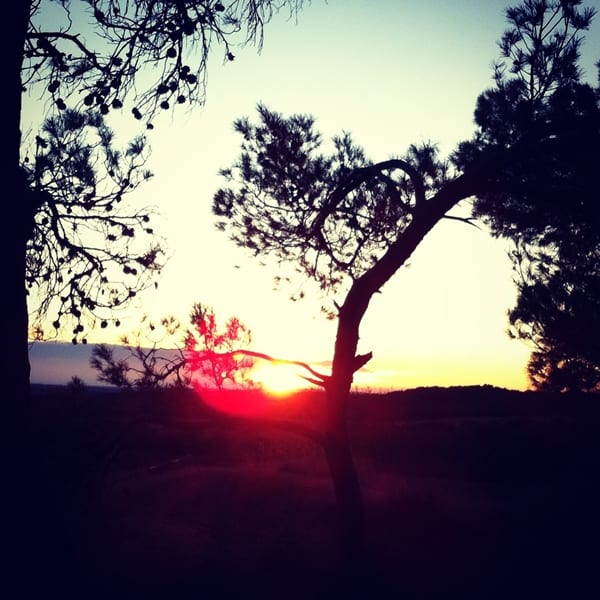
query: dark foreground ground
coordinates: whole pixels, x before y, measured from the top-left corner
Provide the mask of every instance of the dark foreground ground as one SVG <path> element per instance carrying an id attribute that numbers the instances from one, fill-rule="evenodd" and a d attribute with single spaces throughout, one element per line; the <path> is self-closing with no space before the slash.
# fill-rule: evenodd
<path id="1" fill-rule="evenodd" d="M 600 397 L 542 396 L 483 387 L 415 390 L 384 395 L 354 395 L 349 420 L 366 505 L 369 563 L 348 572 L 341 569 L 335 534 L 334 493 L 321 450 L 310 440 L 255 421 L 224 418 L 203 406 L 194 395 L 128 396 L 87 391 L 77 395 L 63 389 L 40 388 L 36 391 L 34 428 L 49 485 L 44 494 L 60 508 L 58 531 L 67 532 L 75 560 L 67 575 L 79 576 L 85 591 L 81 598 L 340 598 L 600 598 Z M 320 396 L 313 392 L 273 407 L 279 418 L 317 422 Z"/>

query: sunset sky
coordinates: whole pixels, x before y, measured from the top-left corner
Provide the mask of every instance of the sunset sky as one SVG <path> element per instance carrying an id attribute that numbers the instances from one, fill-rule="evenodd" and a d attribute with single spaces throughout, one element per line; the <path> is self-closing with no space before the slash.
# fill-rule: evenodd
<path id="1" fill-rule="evenodd" d="M 497 41 L 505 27 L 504 9 L 514 2 L 467 0 L 312 0 L 294 20 L 284 13 L 267 25 L 261 54 L 252 48 L 236 51 L 236 60 L 224 66 L 220 50 L 214 51 L 209 67 L 207 105 L 158 118 L 149 139 L 152 150 L 150 166 L 156 177 L 134 193 L 135 202 L 156 205 L 163 216 L 155 226 L 167 239 L 170 256 L 157 290 L 143 294 L 122 320 L 121 334 L 135 329 L 143 312 L 156 317 L 171 313 L 185 319 L 195 300 L 211 305 L 219 316 L 238 315 L 253 331 L 255 350 L 318 365 L 331 359 L 336 325 L 321 316 L 317 296 L 291 303 L 287 289 L 273 290 L 274 271 L 246 254 L 215 229 L 211 210 L 212 196 L 222 183 L 216 172 L 237 159 L 240 139 L 231 126 L 236 118 L 255 115 L 258 102 L 285 114 L 310 113 L 326 139 L 347 129 L 375 162 L 404 152 L 409 144 L 432 140 L 445 155 L 473 133 L 473 111 L 478 94 L 491 85 L 491 64 L 498 56 Z M 506 336 L 506 313 L 516 298 L 506 242 L 492 239 L 486 231 L 445 220 L 429 235 L 404 267 L 372 302 L 361 329 L 360 352 L 373 351 L 374 358 L 355 380 L 363 386 L 400 389 L 424 385 L 490 384 L 523 390 L 527 385 L 525 367 L 530 349 Z M 596 77 L 591 65 L 600 55 L 597 19 L 584 47 L 586 75 Z M 24 121 L 34 120 L 40 108 L 38 98 L 25 98 Z M 128 118 L 114 121 L 125 143 L 136 130 Z M 103 329 L 90 336 L 89 341 L 112 341 Z M 32 380 L 43 366 L 34 359 Z M 64 380 L 78 373 L 67 371 Z"/>

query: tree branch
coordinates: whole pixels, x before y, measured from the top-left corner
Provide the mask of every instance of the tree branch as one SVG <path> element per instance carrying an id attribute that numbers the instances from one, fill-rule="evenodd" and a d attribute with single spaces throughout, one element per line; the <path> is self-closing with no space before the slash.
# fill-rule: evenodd
<path id="1" fill-rule="evenodd" d="M 411 164 L 404 160 L 400 159 L 392 159 L 354 170 L 349 177 L 330 194 L 327 200 L 327 204 L 321 209 L 313 225 L 313 231 L 320 232 L 325 221 L 332 213 L 343 198 L 362 184 L 370 179 L 379 175 L 383 170 L 399 169 L 405 172 L 412 181 L 415 192 L 415 205 L 418 206 L 424 203 L 425 199 L 425 189 L 421 175 Z"/>
<path id="2" fill-rule="evenodd" d="M 368 352 L 367 354 L 360 355 L 356 355 L 354 358 L 353 368 L 353 372 L 355 372 L 362 368 L 365 364 L 371 360 L 373 356 L 372 352 Z"/>
<path id="3" fill-rule="evenodd" d="M 306 362 L 288 359 L 276 358 L 264 353 L 248 350 L 241 349 L 223 353 L 209 351 L 199 352 L 198 355 L 201 359 L 203 355 L 208 355 L 222 357 L 233 357 L 236 355 L 241 355 L 265 360 L 275 364 L 282 364 L 298 366 L 304 369 L 310 373 L 314 379 L 301 376 L 305 379 L 323 387 L 325 387 L 331 376 L 320 373 L 311 367 Z"/>
<path id="4" fill-rule="evenodd" d="M 473 222 L 474 221 L 474 217 L 462 217 L 450 215 L 445 215 L 441 218 L 459 221 L 465 223 L 474 227 L 478 229 L 478 230 L 482 230 L 481 229 L 477 223 Z"/>
<path id="5" fill-rule="evenodd" d="M 40 39 L 48 40 L 49 38 L 56 39 L 62 39 L 70 42 L 77 46 L 86 57 L 94 64 L 94 67 L 103 72 L 103 68 L 98 62 L 96 53 L 90 50 L 83 44 L 79 38 L 79 35 L 70 34 L 65 32 L 55 31 L 51 31 L 39 33 L 30 30 L 27 34 L 27 40 Z"/>

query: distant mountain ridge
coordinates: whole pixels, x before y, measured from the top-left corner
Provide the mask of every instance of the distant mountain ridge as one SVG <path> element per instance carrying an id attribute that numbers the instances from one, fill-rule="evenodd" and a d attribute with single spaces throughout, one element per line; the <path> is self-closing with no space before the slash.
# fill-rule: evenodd
<path id="1" fill-rule="evenodd" d="M 90 366 L 90 361 L 94 347 L 99 344 L 74 344 L 66 342 L 48 342 L 35 342 L 31 344 L 29 354 L 31 366 L 31 383 L 39 384 L 66 385 L 75 375 L 83 380 L 86 385 L 94 385 L 107 388 L 108 384 L 97 381 L 98 372 Z M 117 357 L 119 352 L 125 353 L 125 349 L 122 345 L 106 344 L 117 352 Z"/>

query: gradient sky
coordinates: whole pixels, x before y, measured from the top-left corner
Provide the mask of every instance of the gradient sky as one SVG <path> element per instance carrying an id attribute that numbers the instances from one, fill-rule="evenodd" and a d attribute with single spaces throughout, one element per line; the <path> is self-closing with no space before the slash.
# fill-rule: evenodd
<path id="1" fill-rule="evenodd" d="M 473 133 L 473 111 L 477 95 L 491 85 L 491 63 L 498 57 L 497 41 L 505 27 L 504 9 L 514 3 L 501 0 L 378 0 L 314 0 L 293 20 L 282 14 L 267 25 L 261 54 L 250 48 L 236 52 L 236 61 L 224 65 L 218 49 L 209 63 L 207 104 L 190 112 L 180 111 L 157 119 L 151 136 L 153 180 L 135 192 L 135 202 L 156 205 L 163 216 L 155 228 L 166 236 L 171 256 L 157 290 L 144 294 L 128 311 L 120 332 L 134 330 L 144 312 L 156 317 L 170 313 L 185 319 L 195 300 L 212 305 L 219 316 L 237 315 L 254 331 L 254 350 L 315 363 L 331 360 L 336 324 L 321 317 L 319 299 L 311 296 L 298 303 L 290 302 L 287 289 L 273 290 L 273 270 L 263 268 L 214 228 L 211 212 L 212 195 L 222 183 L 216 172 L 237 159 L 240 139 L 231 126 L 237 117 L 253 116 L 258 102 L 287 115 L 296 112 L 313 114 L 325 138 L 348 130 L 374 162 L 405 151 L 409 144 L 432 140 L 445 155 Z M 506 313 L 516 298 L 506 242 L 492 239 L 485 231 L 446 220 L 432 231 L 402 270 L 374 298 L 361 328 L 360 352 L 373 351 L 374 358 L 356 380 L 363 385 L 402 388 L 424 385 L 492 384 L 523 390 L 527 385 L 525 367 L 530 349 L 506 336 Z M 598 56 L 598 22 L 583 49 L 591 56 L 585 63 L 588 76 L 593 78 L 592 63 Z M 136 126 L 127 117 L 113 122 L 125 142 Z M 24 120 L 40 109 L 34 98 L 26 99 Z M 109 341 L 104 330 L 89 337 L 90 341 Z"/>

